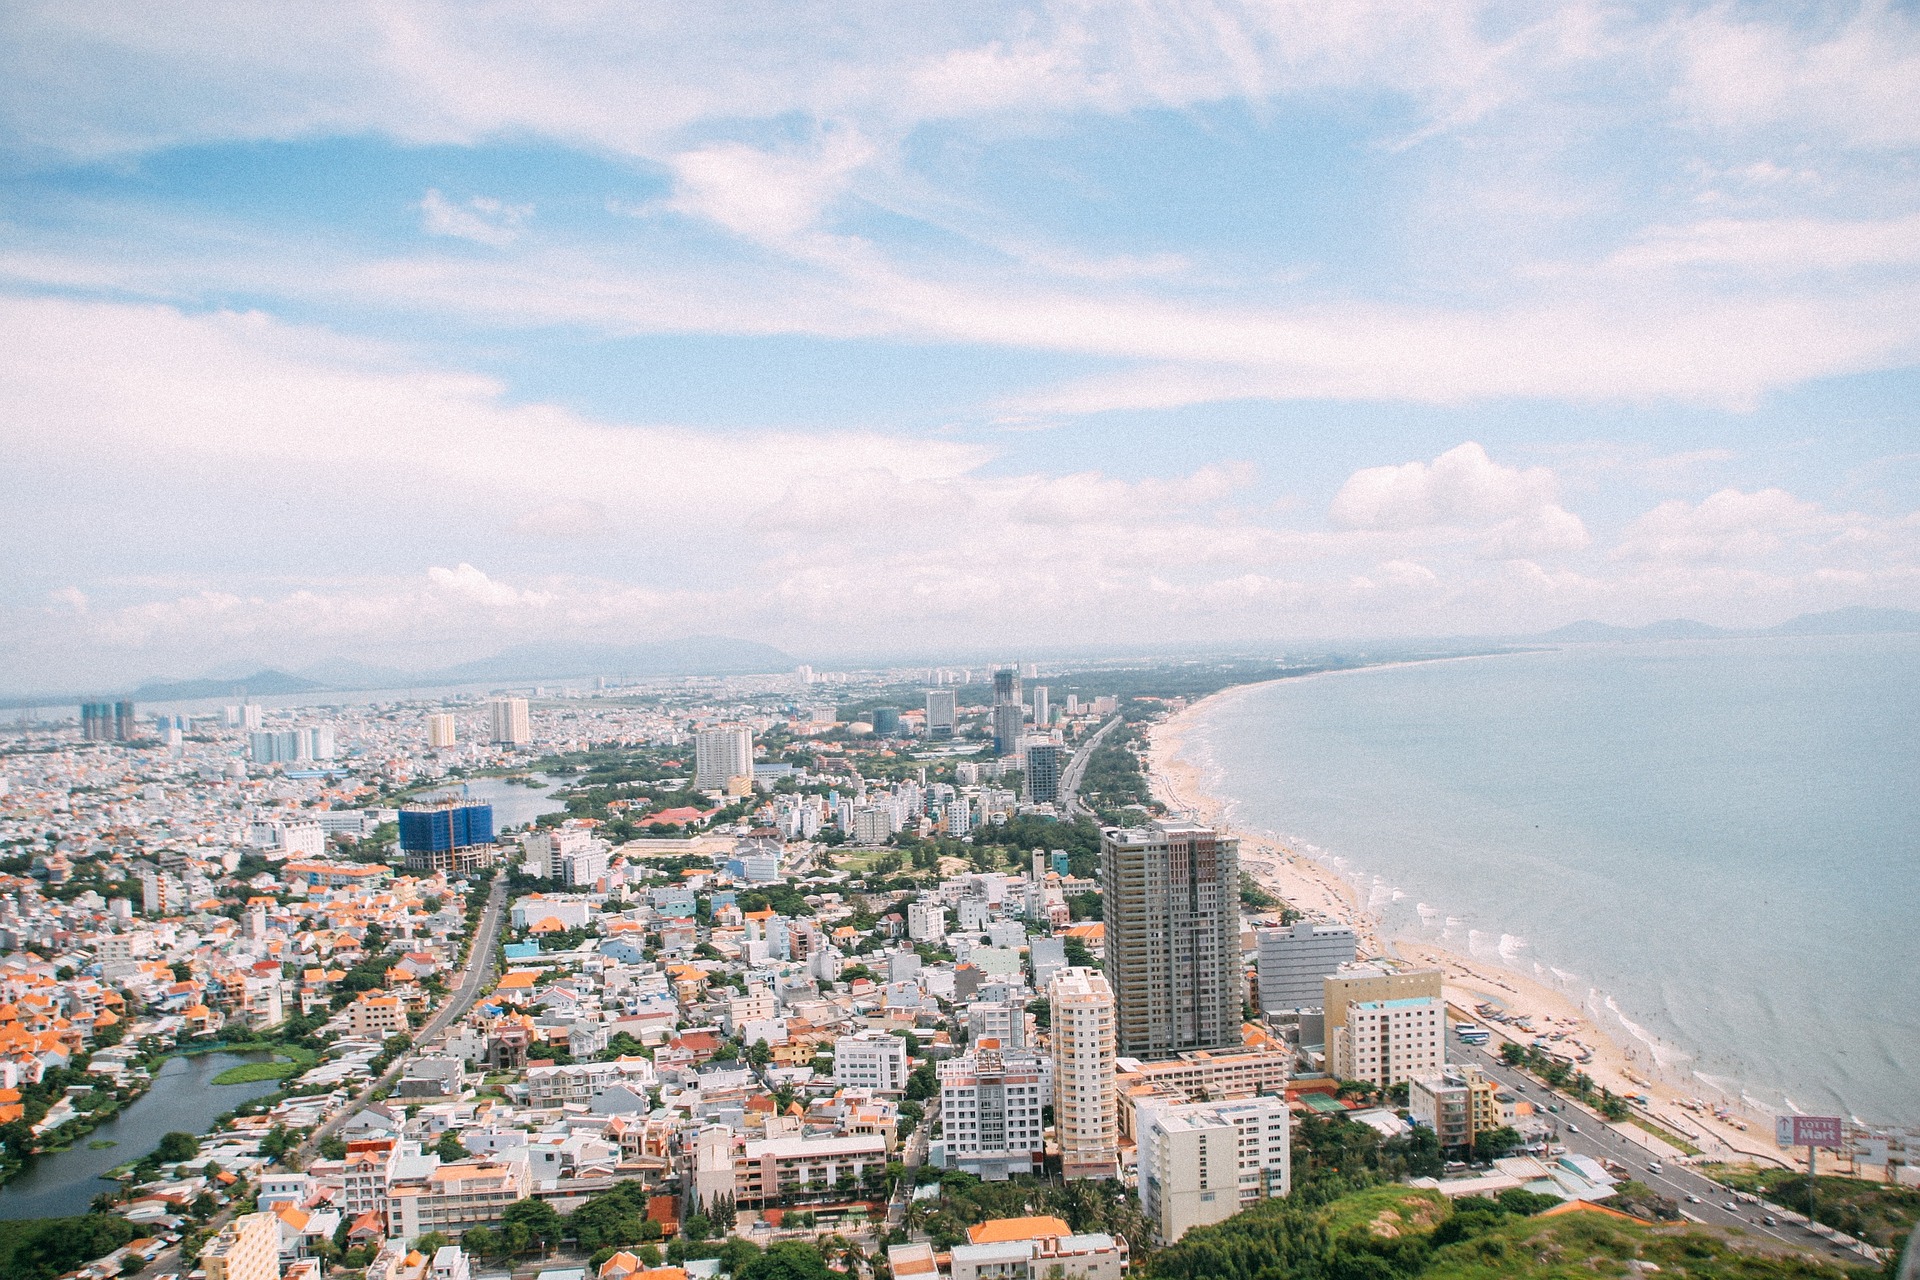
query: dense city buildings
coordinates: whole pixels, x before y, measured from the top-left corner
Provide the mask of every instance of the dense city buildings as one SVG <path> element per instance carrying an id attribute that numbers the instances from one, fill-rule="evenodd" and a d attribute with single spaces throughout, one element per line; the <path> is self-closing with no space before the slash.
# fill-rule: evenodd
<path id="1" fill-rule="evenodd" d="M 33 748 L 4 757 L 0 836 L 24 851 L 0 884 L 0 1070 L 28 1086 L 76 1046 L 102 1081 L 144 1080 L 145 1052 L 241 1035 L 297 1038 L 294 1087 L 225 1122 L 194 1161 L 156 1171 L 132 1198 L 226 1193 L 210 1165 L 246 1179 L 261 1212 L 228 1224 L 201 1260 L 217 1280 L 313 1280 L 336 1237 L 371 1280 L 460 1280 L 531 1200 L 581 1204 L 630 1182 L 663 1237 L 696 1215 L 803 1210 L 839 1225 L 848 1206 L 885 1203 L 899 1170 L 919 1164 L 981 1177 L 1120 1182 L 1151 1225 L 1138 1242 L 1038 1217 L 994 1220 L 940 1255 L 899 1254 L 934 1280 L 1122 1280 L 1136 1249 L 1164 1244 L 1289 1188 L 1289 1108 L 1325 1109 L 1341 1088 L 1409 1089 L 1411 1119 L 1466 1151 L 1505 1125 L 1541 1134 L 1524 1103 L 1446 1062 L 1438 974 L 1354 957 L 1351 929 L 1243 913 L 1234 837 L 1174 816 L 1100 828 L 1067 814 L 1074 756 L 1115 710 L 1103 695 L 1052 698 L 1006 669 L 989 692 L 971 672 L 919 672 L 880 688 L 845 690 L 840 672 L 526 697 L 526 741 L 494 741 L 516 695 L 309 708 L 242 703 L 208 712 L 161 711 L 128 742 L 84 738 L 82 724 L 21 734 Z M 84 1114 L 65 1091 L 23 1099 L 23 1119 L 69 1143 Z M 341 1123 L 325 1150 L 288 1169 L 272 1152 L 330 1118 Z M 619 1251 L 598 1280 L 676 1280 Z M 7 1038 L 45 999 L 69 1028 Z M 1019 756 L 997 750 L 996 733 L 1018 724 Z M 1375 1107 L 1382 1135 L 1408 1121 Z M 1023 683 L 1044 713 L 1025 724 Z M 883 713 L 923 696 L 930 712 Z"/>
<path id="2" fill-rule="evenodd" d="M 1167 1057 L 1186 1051 L 1239 1045 L 1243 994 L 1238 902 L 1239 876 L 1236 839 L 1196 823 L 1167 819 L 1136 828 L 1109 828 L 1101 833 L 1101 867 L 1108 971 L 1116 997 L 1119 1054 L 1144 1059 Z"/>

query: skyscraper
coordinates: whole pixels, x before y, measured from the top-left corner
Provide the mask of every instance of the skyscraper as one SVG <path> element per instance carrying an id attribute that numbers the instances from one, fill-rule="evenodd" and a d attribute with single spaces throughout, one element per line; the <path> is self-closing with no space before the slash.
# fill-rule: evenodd
<path id="1" fill-rule="evenodd" d="M 957 716 L 956 695 L 949 689 L 929 689 L 925 693 L 926 715 L 926 733 L 931 738 L 951 737 L 955 730 Z"/>
<path id="2" fill-rule="evenodd" d="M 1118 1137 L 1117 1102 L 1114 1086 L 1116 1049 L 1114 995 L 1105 975 L 1092 968 L 1067 968 L 1054 975 L 1049 986 L 1055 1117 L 1064 1178 L 1110 1178 L 1118 1175 Z"/>
<path id="3" fill-rule="evenodd" d="M 992 711 L 992 726 L 995 754 L 1003 757 L 1018 753 L 1024 728 L 1024 707 L 1022 701 L 1020 676 L 1012 668 L 994 673 L 994 701 Z"/>
<path id="4" fill-rule="evenodd" d="M 113 705 L 106 702 L 88 702 L 81 704 L 80 711 L 82 738 L 89 741 L 111 741 L 113 736 Z"/>
<path id="5" fill-rule="evenodd" d="M 115 741 L 127 742 L 137 740 L 139 736 L 135 704 L 131 701 L 119 701 L 114 704 L 114 722 L 113 737 Z"/>
<path id="6" fill-rule="evenodd" d="M 743 776 L 751 781 L 753 770 L 753 748 L 751 731 L 744 726 L 734 725 L 699 730 L 695 737 L 695 767 L 694 786 L 699 787 L 725 787 L 730 779 Z"/>
<path id="7" fill-rule="evenodd" d="M 1038 729 L 1047 728 L 1050 722 L 1050 711 L 1049 688 L 1045 686 L 1035 685 L 1032 694 L 1032 718 L 1034 726 Z"/>
<path id="8" fill-rule="evenodd" d="M 1026 745 L 1024 755 L 1025 785 L 1029 802 L 1036 804 L 1050 804 L 1058 800 L 1059 792 L 1061 746 L 1049 740 L 1035 738 Z"/>
<path id="9" fill-rule="evenodd" d="M 1240 980 L 1237 840 L 1192 822 L 1162 819 L 1140 828 L 1109 828 L 1102 832 L 1102 881 L 1105 910 L 1107 968 L 1116 996 L 1119 1054 L 1144 1059 L 1165 1058 L 1183 1051 L 1235 1047 L 1241 1044 L 1242 985 Z"/>
<path id="10" fill-rule="evenodd" d="M 457 742 L 457 721 L 451 713 L 433 713 L 426 717 L 427 723 L 428 745 L 430 749 L 444 749 L 454 747 Z"/>
<path id="11" fill-rule="evenodd" d="M 520 697 L 499 697 L 487 701 L 490 729 L 490 742 L 502 745 L 524 745 L 532 742 L 527 700 Z"/>

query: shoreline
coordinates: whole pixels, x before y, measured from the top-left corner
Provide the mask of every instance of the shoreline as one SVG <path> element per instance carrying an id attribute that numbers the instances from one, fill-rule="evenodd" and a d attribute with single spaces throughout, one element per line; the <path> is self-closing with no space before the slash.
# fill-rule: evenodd
<path id="1" fill-rule="evenodd" d="M 1497 1037 L 1530 1044 L 1532 1035 L 1514 1034 L 1475 1011 L 1483 1001 L 1531 1023 L 1535 1033 L 1552 1037 L 1558 1050 L 1592 1054 L 1579 1068 L 1617 1095 L 1645 1094 L 1650 1103 L 1640 1111 L 1701 1149 L 1700 1161 L 1753 1159 L 1787 1165 L 1793 1157 L 1774 1146 L 1770 1116 L 1733 1095 L 1724 1099 L 1725 1119 L 1701 1098 L 1713 1088 L 1690 1078 L 1686 1087 L 1664 1077 L 1652 1045 L 1618 1036 L 1572 996 L 1496 961 L 1463 956 L 1426 941 L 1386 935 L 1358 886 L 1285 839 L 1239 831 L 1242 866 L 1263 888 L 1309 916 L 1352 925 L 1359 936 L 1359 957 L 1408 961 L 1442 970 L 1444 998 L 1461 1016 L 1487 1027 Z M 1185 740 L 1204 712 L 1280 680 L 1236 686 L 1200 700 L 1148 728 L 1147 765 L 1152 793 L 1173 811 L 1191 813 L 1209 825 L 1230 830 L 1231 798 L 1214 794 L 1199 768 L 1182 756 Z M 1672 1159 L 1683 1154 L 1627 1123 L 1616 1127 Z M 1316 673 L 1306 679 L 1417 664 L 1407 662 Z M 1822 1159 L 1822 1173 L 1840 1172 L 1840 1162 Z"/>

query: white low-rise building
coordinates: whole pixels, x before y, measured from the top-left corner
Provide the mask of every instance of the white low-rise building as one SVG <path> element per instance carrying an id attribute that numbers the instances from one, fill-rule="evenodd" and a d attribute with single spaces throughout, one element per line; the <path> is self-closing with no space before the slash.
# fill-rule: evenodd
<path id="1" fill-rule="evenodd" d="M 906 1088 L 910 1066 L 904 1038 L 887 1032 L 870 1030 L 836 1038 L 834 1046 L 834 1082 L 836 1086 L 865 1089 L 878 1093 L 897 1094 Z"/>
<path id="2" fill-rule="evenodd" d="M 1222 1221 L 1259 1199 L 1286 1196 L 1290 1190 L 1290 1118 L 1284 1098 L 1260 1097 L 1229 1101 L 1179 1104 L 1142 1102 L 1137 1123 L 1138 1190 L 1143 1212 L 1154 1223 L 1162 1244 L 1173 1244 L 1192 1228 Z"/>

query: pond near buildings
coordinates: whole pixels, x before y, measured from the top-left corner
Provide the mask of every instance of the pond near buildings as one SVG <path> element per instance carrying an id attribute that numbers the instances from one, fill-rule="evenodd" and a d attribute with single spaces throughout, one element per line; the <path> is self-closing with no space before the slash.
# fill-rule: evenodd
<path id="1" fill-rule="evenodd" d="M 464 785 L 469 800 L 488 802 L 493 806 L 495 831 L 526 826 L 543 814 L 565 811 L 565 802 L 556 794 L 569 779 L 556 779 L 544 774 L 535 773 L 528 776 L 545 787 L 534 787 L 497 777 L 472 778 L 450 783 L 450 790 Z"/>
<path id="2" fill-rule="evenodd" d="M 101 1174 L 152 1152 L 166 1132 L 203 1133 L 217 1117 L 251 1098 L 276 1091 L 281 1085 L 273 1080 L 215 1087 L 213 1079 L 232 1066 L 271 1059 L 271 1053 L 218 1053 L 171 1057 L 162 1066 L 147 1093 L 64 1152 L 39 1156 L 0 1188 L 0 1220 L 68 1216 L 86 1213 L 94 1196 L 113 1187 Z M 111 1141 L 116 1145 L 96 1148 L 88 1144 Z"/>

